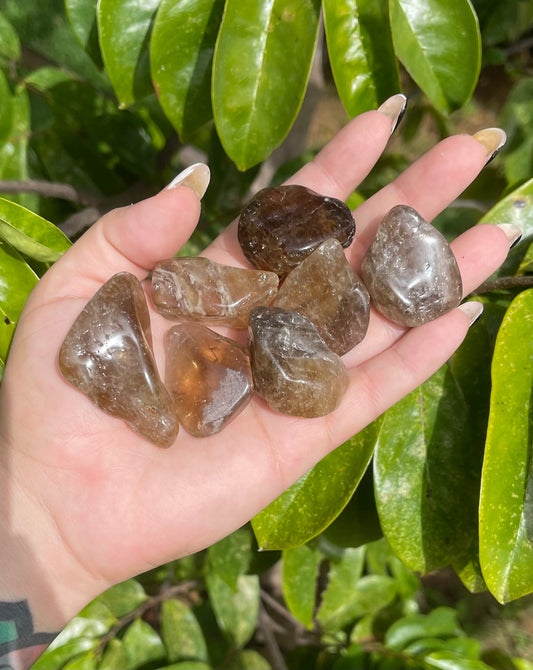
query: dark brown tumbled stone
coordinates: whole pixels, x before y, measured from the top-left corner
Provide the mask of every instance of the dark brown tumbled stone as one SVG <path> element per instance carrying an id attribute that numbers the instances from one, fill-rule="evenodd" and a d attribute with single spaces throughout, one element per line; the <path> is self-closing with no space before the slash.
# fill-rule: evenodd
<path id="1" fill-rule="evenodd" d="M 417 326 L 432 320 L 458 306 L 462 298 L 462 282 L 459 267 L 451 249 L 443 235 L 424 219 L 412 208 L 404 205 L 398 205 L 390 210 L 379 226 L 376 236 L 363 261 L 361 274 L 364 282 L 377 309 L 389 319 L 407 327 Z"/>
<path id="2" fill-rule="evenodd" d="M 340 357 L 329 349 L 311 321 L 297 312 L 274 307 L 258 307 L 251 311 L 249 324 L 250 338 L 250 351 L 255 390 L 274 410 L 283 414 L 308 418 L 323 416 L 335 410 L 340 402 L 348 382 L 348 375 Z"/>
<path id="3" fill-rule="evenodd" d="M 264 188 L 260 190 L 244 208 L 238 221 L 238 240 L 245 256 L 254 267 L 275 272 L 281 276 L 286 275 L 325 240 L 335 237 L 346 249 L 351 243 L 355 233 L 355 223 L 350 210 L 346 204 L 337 199 L 321 195 L 304 186 L 295 185 Z"/>
<path id="4" fill-rule="evenodd" d="M 101 287 L 79 315 L 65 339 L 59 352 L 59 367 L 64 378 L 81 391 L 96 405 L 110 415 L 124 420 L 135 432 L 157 445 L 167 447 L 173 443 L 178 433 L 178 424 L 176 420 L 172 401 L 159 376 L 151 349 L 150 319 L 144 292 L 138 279 L 125 271 L 115 275 Z"/>
<path id="5" fill-rule="evenodd" d="M 219 432 L 244 409 L 251 399 L 253 388 L 252 376 L 248 352 L 244 347 L 198 323 L 189 322 L 174 326 L 168 332 L 166 338 L 166 351 L 167 357 L 165 383 L 172 396 L 179 421 L 188 433 L 198 437 L 205 437 Z"/>
<path id="6" fill-rule="evenodd" d="M 363 339 L 368 329 L 370 306 L 369 294 L 364 285 L 351 268 L 344 254 L 341 244 L 334 238 L 323 243 L 286 277 L 277 295 L 274 306 L 297 311 L 311 320 L 330 349 L 339 355 L 345 354 Z"/>
<path id="7" fill-rule="evenodd" d="M 270 304 L 276 295 L 279 279 L 275 273 L 271 272 L 227 266 L 203 257 L 184 257 L 162 261 L 155 266 L 152 276 L 152 300 L 157 311 L 167 318 L 174 320 L 191 320 L 203 322 L 207 325 L 225 325 L 237 328 L 247 328 L 249 313 L 254 306 L 265 304 Z"/>

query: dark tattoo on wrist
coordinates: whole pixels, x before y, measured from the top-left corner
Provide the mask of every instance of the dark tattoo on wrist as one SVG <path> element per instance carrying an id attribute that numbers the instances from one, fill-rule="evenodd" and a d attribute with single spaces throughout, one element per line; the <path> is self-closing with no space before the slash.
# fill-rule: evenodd
<path id="1" fill-rule="evenodd" d="M 31 613 L 26 600 L 15 602 L 0 602 L 0 670 L 27 670 L 37 659 L 57 635 L 57 633 L 34 633 Z"/>

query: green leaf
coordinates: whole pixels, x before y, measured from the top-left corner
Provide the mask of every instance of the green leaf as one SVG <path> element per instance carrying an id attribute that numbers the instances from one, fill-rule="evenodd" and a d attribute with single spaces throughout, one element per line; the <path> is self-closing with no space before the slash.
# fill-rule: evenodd
<path id="1" fill-rule="evenodd" d="M 232 590 L 237 591 L 237 585 L 238 579 L 242 574 L 246 573 L 250 564 L 251 556 L 251 536 L 249 531 L 241 528 L 217 543 L 209 547 L 208 552 L 208 570 L 214 572 L 225 581 Z"/>
<path id="2" fill-rule="evenodd" d="M 489 589 L 500 602 L 506 602 L 533 591 L 533 473 L 531 469 L 532 452 L 531 433 L 533 426 L 532 390 L 533 386 L 533 340 L 526 336 L 533 318 L 533 289 L 519 294 L 512 303 L 502 323 L 495 346 L 492 368 L 492 388 L 487 438 L 483 468 L 480 509 L 480 560 L 484 578 Z"/>
<path id="3" fill-rule="evenodd" d="M 0 363 L 5 364 L 9 348 L 15 328 L 25 303 L 30 293 L 38 281 L 38 277 L 16 250 L 0 238 Z"/>
<path id="4" fill-rule="evenodd" d="M 66 12 L 71 28 L 80 44 L 87 52 L 97 65 L 101 65 L 102 63 L 98 39 L 97 14 L 96 10 L 97 6 L 97 0 L 64 0 Z"/>
<path id="5" fill-rule="evenodd" d="M 184 603 L 175 599 L 170 599 L 163 602 L 161 612 L 161 628 L 162 638 L 166 648 L 169 661 L 189 660 L 208 662 L 208 654 L 205 639 L 199 624 L 192 610 Z"/>
<path id="6" fill-rule="evenodd" d="M 377 506 L 383 531 L 394 552 L 410 568 L 424 573 L 450 563 L 470 547 L 472 520 L 465 512 L 463 505 L 464 494 L 470 485 L 467 451 L 464 436 L 466 413 L 464 399 L 448 367 L 444 366 L 438 372 L 389 410 L 385 415 L 377 443 L 374 464 L 374 477 Z"/>
<path id="7" fill-rule="evenodd" d="M 121 107 L 127 107 L 151 92 L 148 40 L 155 13 L 159 4 L 159 0 L 103 0 L 99 0 L 97 11 L 98 26 L 103 60 Z"/>
<path id="8" fill-rule="evenodd" d="M 97 654 L 95 650 L 89 650 L 75 657 L 75 658 L 63 665 L 63 670 L 94 670 L 97 666 Z"/>
<path id="9" fill-rule="evenodd" d="M 282 588 L 284 598 L 291 613 L 308 628 L 312 628 L 314 611 L 316 602 L 316 586 L 319 566 L 323 556 L 316 550 L 308 545 L 304 545 L 293 549 L 285 550 L 282 557 Z"/>
<path id="10" fill-rule="evenodd" d="M 7 80 L 3 72 L 0 69 L 0 145 L 4 144 L 9 138 L 11 136 L 13 124 L 12 95 Z"/>
<path id="11" fill-rule="evenodd" d="M 97 598 L 104 603 L 114 616 L 120 618 L 132 612 L 140 605 L 149 598 L 140 583 L 134 579 L 130 579 L 111 587 Z"/>
<path id="12" fill-rule="evenodd" d="M 102 658 L 98 667 L 102 670 L 124 670 L 127 666 L 128 661 L 123 646 L 122 640 L 113 637 L 106 646 Z"/>
<path id="13" fill-rule="evenodd" d="M 317 615 L 317 619 L 323 628 L 340 628 L 352 619 L 350 609 L 352 596 L 356 591 L 363 570 L 365 549 L 363 548 L 347 549 L 342 552 L 340 560 L 331 563 L 327 586 L 321 597 L 321 603 Z"/>
<path id="14" fill-rule="evenodd" d="M 52 668 L 61 668 L 69 661 L 83 653 L 97 648 L 98 640 L 79 637 L 70 641 L 65 644 L 61 644 L 56 640 L 45 651 L 31 667 L 34 670 L 49 670 Z"/>
<path id="15" fill-rule="evenodd" d="M 166 665 L 157 669 L 158 670 L 212 670 L 212 666 L 208 664 L 201 661 L 188 661 L 181 663 L 177 663 L 169 665 Z M 105 670 L 104 666 L 102 666 L 102 670 Z"/>
<path id="16" fill-rule="evenodd" d="M 225 10 L 216 45 L 213 68 L 213 104 L 215 123 L 223 146 L 240 170 L 244 170 L 262 161 L 280 144 L 292 126 L 301 105 L 309 76 L 316 41 L 320 8 L 320 0 L 226 0 Z"/>
<path id="17" fill-rule="evenodd" d="M 464 635 L 457 622 L 457 611 L 447 607 L 439 607 L 426 614 L 411 614 L 397 621 L 387 630 L 384 642 L 386 647 L 395 651 L 400 651 L 418 639 L 427 638 L 452 638 Z"/>
<path id="18" fill-rule="evenodd" d="M 0 12 L 0 57 L 4 58 L 8 61 L 19 61 L 21 54 L 21 47 L 19 38 L 17 33 L 13 26 L 2 12 Z"/>
<path id="19" fill-rule="evenodd" d="M 150 48 L 152 77 L 163 109 L 183 140 L 187 138 L 197 129 L 212 118 L 211 93 L 211 76 L 214 48 L 224 8 L 224 0 L 206 0 L 179 2 L 172 0 L 161 0 L 154 23 Z"/>
<path id="20" fill-rule="evenodd" d="M 150 625 L 138 617 L 126 630 L 122 639 L 124 652 L 127 660 L 127 668 L 137 668 L 149 663 L 154 663 L 165 659 L 165 649 L 162 641 L 160 637 Z"/>
<path id="21" fill-rule="evenodd" d="M 0 198 L 0 237 L 9 243 L 21 253 L 29 257 L 42 262 L 55 262 L 71 245 L 69 239 L 53 224 L 23 207 L 6 199 Z"/>
<path id="22" fill-rule="evenodd" d="M 481 40 L 477 18 L 469 0 L 390 0 L 389 4 L 391 27 L 395 53 L 411 76 L 436 108 L 446 114 L 462 106 L 471 96 L 477 83 L 481 64 Z"/>
<path id="23" fill-rule="evenodd" d="M 444 651 L 436 651 L 425 656 L 424 661 L 424 668 L 442 670 L 491 670 L 491 666 L 487 665 L 481 661 L 458 657 L 454 652 Z"/>
<path id="24" fill-rule="evenodd" d="M 349 115 L 353 117 L 360 113 L 375 108 L 386 98 L 400 90 L 398 67 L 393 48 L 389 22 L 387 1 L 382 0 L 323 0 L 324 19 L 329 58 L 338 93 Z"/>
<path id="25" fill-rule="evenodd" d="M 217 573 L 209 572 L 206 577 L 206 582 L 210 600 L 220 629 L 235 647 L 242 647 L 249 641 L 255 630 L 259 612 L 259 579 L 257 575 L 241 575 L 238 580 L 236 593 Z"/>
<path id="26" fill-rule="evenodd" d="M 292 548 L 304 544 L 324 530 L 340 513 L 347 504 L 360 481 L 371 458 L 380 424 L 379 419 L 332 452 L 259 514 L 252 519 L 252 524 L 259 546 L 264 550 Z"/>
<path id="27" fill-rule="evenodd" d="M 231 657 L 228 663 L 224 665 L 224 670 L 271 670 L 272 667 L 268 661 L 256 651 L 247 649 L 246 650 L 242 650 L 231 656 Z"/>

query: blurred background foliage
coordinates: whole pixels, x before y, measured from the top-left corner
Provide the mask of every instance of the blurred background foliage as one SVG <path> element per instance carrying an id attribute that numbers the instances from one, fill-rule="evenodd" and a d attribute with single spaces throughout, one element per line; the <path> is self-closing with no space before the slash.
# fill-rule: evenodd
<path id="1" fill-rule="evenodd" d="M 450 239 L 479 222 L 515 222 L 525 233 L 505 264 L 478 292 L 486 311 L 449 364 L 364 431 L 340 447 L 243 528 L 212 547 L 115 586 L 86 607 L 39 660 L 34 668 L 187 668 L 262 669 L 533 668 L 532 444 L 533 343 L 529 326 L 533 312 L 533 169 L 533 3 L 529 0 L 230 0 L 47 0 L 0 0 L 0 281 L 0 374 L 23 303 L 40 276 L 102 213 L 157 192 L 186 166 L 201 159 L 210 165 L 212 176 L 197 230 L 181 254 L 194 255 L 234 218 L 254 190 L 280 182 L 315 154 L 351 117 L 373 108 L 399 90 L 408 95 L 408 113 L 375 168 L 348 201 L 353 208 L 390 181 L 441 137 L 498 125 L 509 134 L 504 151 L 434 223 Z"/>

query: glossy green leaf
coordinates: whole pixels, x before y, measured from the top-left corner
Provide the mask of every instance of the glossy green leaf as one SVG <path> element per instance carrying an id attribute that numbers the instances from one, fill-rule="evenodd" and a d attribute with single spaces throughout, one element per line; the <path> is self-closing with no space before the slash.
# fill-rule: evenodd
<path id="1" fill-rule="evenodd" d="M 6 242 L 0 239 L 0 363 L 5 364 L 9 348 L 14 332 L 16 324 L 29 295 L 38 281 L 38 277 L 16 250 Z"/>
<path id="2" fill-rule="evenodd" d="M 113 586 L 98 597 L 116 617 L 120 618 L 136 609 L 141 604 L 147 600 L 148 596 L 139 582 L 133 578 Z"/>
<path id="3" fill-rule="evenodd" d="M 307 84 L 316 42 L 320 4 L 319 0 L 226 0 L 225 10 L 216 45 L 213 68 L 213 105 L 215 122 L 220 139 L 227 153 L 242 171 L 262 161 L 280 144 L 292 126 L 301 105 Z"/>
<path id="4" fill-rule="evenodd" d="M 263 549 L 288 549 L 304 544 L 324 530 L 339 514 L 347 504 L 360 481 L 366 469 L 372 455 L 380 423 L 379 419 L 332 452 L 251 521 L 259 546 Z"/>
<path id="5" fill-rule="evenodd" d="M 316 586 L 319 566 L 323 556 L 315 549 L 307 545 L 284 551 L 282 557 L 282 590 L 285 601 L 291 613 L 308 628 L 312 628 L 314 611 L 316 603 Z"/>
<path id="6" fill-rule="evenodd" d="M 251 536 L 249 531 L 241 528 L 217 543 L 209 547 L 208 552 L 208 570 L 215 572 L 220 577 L 235 591 L 237 590 L 237 584 L 239 576 L 247 572 L 251 558 Z"/>
<path id="7" fill-rule="evenodd" d="M 63 670 L 94 670 L 97 665 L 97 652 L 94 650 L 89 650 L 77 656 L 62 666 Z"/>
<path id="8" fill-rule="evenodd" d="M 533 339 L 527 336 L 533 321 L 533 289 L 519 294 L 512 303 L 502 323 L 495 346 L 492 368 L 492 388 L 486 447 L 483 467 L 480 512 L 480 561 L 484 577 L 489 589 L 500 602 L 506 602 L 533 591 L 533 473 L 531 469 L 532 452 L 531 433 L 533 426 L 532 390 L 533 386 Z"/>
<path id="9" fill-rule="evenodd" d="M 383 531 L 394 552 L 410 568 L 424 573 L 449 563 L 464 553 L 471 543 L 471 519 L 464 515 L 463 499 L 465 491 L 471 484 L 466 453 L 468 446 L 464 438 L 466 411 L 464 399 L 449 369 L 445 365 L 427 381 L 390 409 L 385 415 L 377 443 L 374 461 L 374 477 L 377 506 Z"/>
<path id="10" fill-rule="evenodd" d="M 79 637 L 64 644 L 56 643 L 56 641 L 49 647 L 45 651 L 32 666 L 32 670 L 50 670 L 50 668 L 62 668 L 66 663 L 82 653 L 95 649 L 98 644 L 98 640 Z"/>
<path id="11" fill-rule="evenodd" d="M 388 3 L 383 0 L 323 0 L 324 19 L 329 59 L 338 93 L 349 115 L 353 117 L 360 113 L 377 107 L 383 100 L 400 91 L 398 67 L 393 48 L 388 13 Z"/>
<path id="12" fill-rule="evenodd" d="M 123 648 L 127 661 L 127 668 L 133 668 L 142 667 L 143 665 L 160 661 L 165 658 L 165 649 L 162 641 L 160 637 L 152 627 L 142 619 L 136 618 L 133 623 L 128 626 L 122 638 Z"/>
<path id="13" fill-rule="evenodd" d="M 108 643 L 105 648 L 102 658 L 98 667 L 102 670 L 124 670 L 127 666 L 128 661 L 121 640 L 117 638 L 113 638 Z"/>
<path id="14" fill-rule="evenodd" d="M 6 199 L 0 198 L 0 237 L 9 243 L 21 253 L 29 257 L 42 262 L 54 262 L 71 246 L 71 242 L 56 226 L 25 208 Z"/>
<path id="15" fill-rule="evenodd" d="M 481 64 L 481 39 L 477 17 L 469 0 L 390 0 L 389 6 L 391 27 L 395 53 L 411 76 L 436 108 L 445 113 L 461 107 L 471 96 L 477 83 Z"/>
<path id="16" fill-rule="evenodd" d="M 81 45 L 97 64 L 101 65 L 101 57 L 98 39 L 97 14 L 96 10 L 97 6 L 97 0 L 64 0 L 67 17 L 73 32 Z"/>
<path id="17" fill-rule="evenodd" d="M 384 642 L 387 647 L 396 651 L 400 651 L 416 640 L 424 638 L 453 638 L 463 635 L 457 621 L 457 612 L 453 609 L 446 607 L 439 607 L 426 614 L 412 614 L 398 620 L 387 630 Z"/>
<path id="18" fill-rule="evenodd" d="M 490 666 L 479 660 L 474 660 L 467 658 L 462 658 L 453 652 L 441 650 L 428 654 L 424 659 L 424 668 L 430 670 L 434 669 L 439 670 L 492 670 Z"/>
<path id="19" fill-rule="evenodd" d="M 150 76 L 149 52 L 148 43 L 152 22 L 160 0 L 99 0 L 97 9 L 98 29 L 103 60 L 121 107 L 127 107 L 152 91 Z"/>
<path id="20" fill-rule="evenodd" d="M 192 610 L 184 603 L 176 599 L 170 599 L 163 602 L 161 610 L 161 633 L 169 661 L 191 660 L 208 661 L 208 654 L 205 639 L 199 624 Z"/>
<path id="21" fill-rule="evenodd" d="M 0 57 L 4 58 L 8 61 L 19 61 L 21 54 L 21 47 L 19 38 L 17 33 L 13 26 L 2 12 L 0 12 Z"/>
<path id="22" fill-rule="evenodd" d="M 161 0 L 154 23 L 150 48 L 152 76 L 161 105 L 167 116 L 177 130 L 181 138 L 185 139 L 195 130 L 212 118 L 211 93 L 211 77 L 214 48 L 224 8 L 224 0 L 188 0 L 180 2 L 173 0 Z"/>
<path id="23" fill-rule="evenodd" d="M 242 647 L 249 641 L 255 630 L 259 612 L 259 579 L 257 575 L 241 575 L 238 580 L 236 593 L 218 574 L 209 571 L 206 576 L 206 583 L 211 604 L 213 608 L 219 627 L 231 643 L 236 647 Z"/>
<path id="24" fill-rule="evenodd" d="M 245 649 L 238 652 L 231 657 L 228 663 L 224 665 L 224 670 L 271 670 L 272 667 L 268 661 L 256 651 L 251 649 Z"/>

